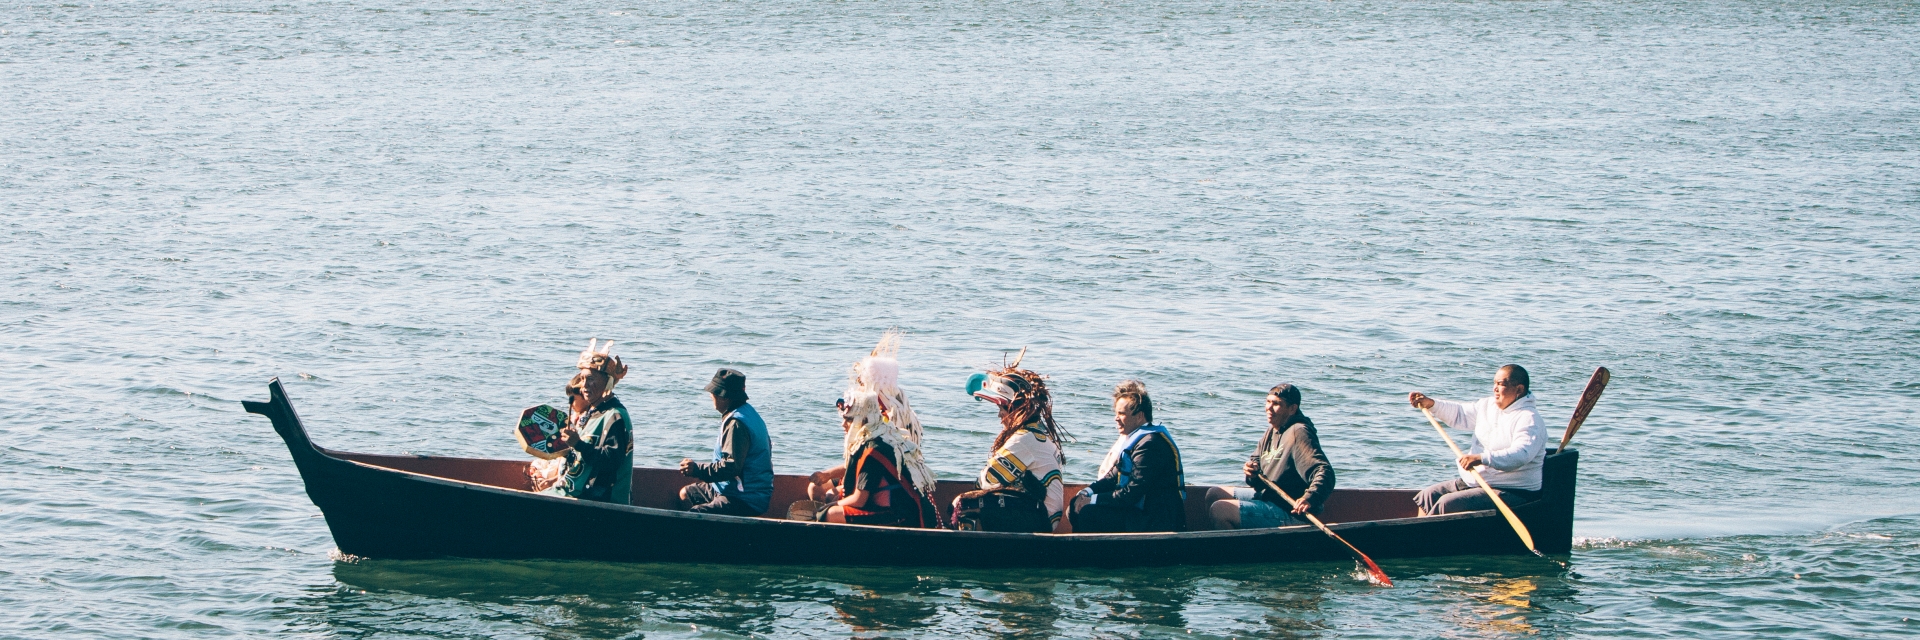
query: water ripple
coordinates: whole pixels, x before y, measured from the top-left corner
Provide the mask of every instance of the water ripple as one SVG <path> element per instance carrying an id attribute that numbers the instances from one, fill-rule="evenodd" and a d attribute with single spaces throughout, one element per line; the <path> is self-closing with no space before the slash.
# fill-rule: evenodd
<path id="1" fill-rule="evenodd" d="M 1920 176 L 1915 11 L 1901 2 L 1410 3 L 1054 2 L 768 4 L 764 2 L 454 6 L 411 2 L 244 6 L 117 2 L 10 4 L 0 27 L 0 312 L 0 600 L 15 606 L 0 635 L 33 637 L 376 636 L 544 637 L 883 636 L 1363 637 L 1678 636 L 1904 637 L 1920 633 L 1914 399 L 1920 396 Z M 554 400 L 584 339 L 614 338 L 635 368 L 620 393 L 647 418 L 639 463 L 664 466 L 709 447 L 714 416 L 698 391 L 715 366 L 745 369 L 789 471 L 830 465 L 840 449 L 830 399 L 881 329 L 908 330 L 904 383 L 928 423 L 932 464 L 945 478 L 971 477 L 995 424 L 959 387 L 967 374 L 1021 348 L 1054 381 L 1060 418 L 1085 440 L 1069 450 L 1069 475 L 1089 477 L 1108 430 L 1107 393 L 1120 378 L 1147 381 L 1198 482 L 1234 483 L 1268 386 L 1285 379 L 1301 385 L 1344 487 L 1414 487 L 1449 475 L 1444 451 L 1402 400 L 1414 388 L 1458 399 L 1486 393 L 1493 366 L 1526 363 L 1549 422 L 1564 420 L 1593 366 L 1612 367 L 1614 383 L 1579 437 L 1583 467 L 1573 573 L 1512 557 L 1389 562 L 1400 589 L 1368 588 L 1349 563 L 1141 571 L 1028 573 L 334 559 L 332 541 L 271 429 L 236 406 L 281 376 L 322 444 L 350 450 L 517 457 L 502 428 L 516 407 Z"/>

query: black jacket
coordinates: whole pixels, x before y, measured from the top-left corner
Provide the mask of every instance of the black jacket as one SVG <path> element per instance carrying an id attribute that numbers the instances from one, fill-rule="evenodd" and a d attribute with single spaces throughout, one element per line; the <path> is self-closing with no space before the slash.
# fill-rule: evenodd
<path id="1" fill-rule="evenodd" d="M 1166 437 L 1158 433 L 1148 433 L 1130 451 L 1133 468 L 1127 484 L 1123 487 L 1118 482 L 1119 468 L 1093 482 L 1089 487 L 1098 497 L 1097 504 L 1126 509 L 1125 531 L 1185 531 L 1185 505 L 1181 495 L 1182 487 L 1175 447 Z"/>
<path id="2" fill-rule="evenodd" d="M 1297 412 L 1282 429 L 1269 426 L 1251 459 L 1257 463 L 1260 475 L 1271 481 L 1294 498 L 1307 500 L 1311 513 L 1318 514 L 1335 487 L 1335 474 L 1317 439 L 1317 433 L 1311 419 Z M 1246 483 L 1256 490 L 1256 498 L 1288 508 L 1285 501 L 1256 479 L 1249 477 Z"/>

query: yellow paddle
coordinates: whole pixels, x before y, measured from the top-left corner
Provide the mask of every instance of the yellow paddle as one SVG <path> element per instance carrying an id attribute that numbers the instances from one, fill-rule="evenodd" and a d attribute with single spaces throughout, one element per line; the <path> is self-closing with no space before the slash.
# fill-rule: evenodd
<path id="1" fill-rule="evenodd" d="M 1498 494 L 1477 471 L 1470 468 L 1465 470 L 1479 485 L 1509 523 L 1525 545 L 1534 555 L 1545 558 L 1544 554 L 1538 551 L 1528 530 L 1517 516 Z M 1465 456 L 1428 408 L 1421 408 L 1423 413 L 1453 451 L 1457 459 Z"/>

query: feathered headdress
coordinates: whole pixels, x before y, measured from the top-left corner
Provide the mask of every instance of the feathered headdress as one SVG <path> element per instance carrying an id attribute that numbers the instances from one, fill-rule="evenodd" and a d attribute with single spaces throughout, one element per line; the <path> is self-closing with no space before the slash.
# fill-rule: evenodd
<path id="1" fill-rule="evenodd" d="M 885 425 L 892 428 L 867 432 L 866 436 L 848 440 L 848 455 L 860 442 L 883 433 L 889 436 L 889 445 L 895 447 L 899 465 L 909 470 L 918 489 L 929 495 L 933 489 L 934 473 L 925 463 L 920 447 L 924 436 L 923 426 L 911 407 L 905 393 L 898 385 L 900 367 L 897 356 L 904 333 L 897 328 L 887 330 L 869 354 L 851 366 L 849 401 L 864 394 L 872 394 Z"/>
<path id="2" fill-rule="evenodd" d="M 853 385 L 882 393 L 889 393 L 898 389 L 899 364 L 897 358 L 903 333 L 897 329 L 888 329 L 869 355 L 854 364 L 852 373 Z"/>
<path id="3" fill-rule="evenodd" d="M 899 370 L 898 354 L 904 333 L 894 327 L 886 331 L 869 355 L 854 363 L 850 372 L 850 388 L 878 393 L 881 410 L 885 418 L 902 432 L 907 439 L 917 444 L 922 441 L 923 427 L 907 401 L 906 393 L 899 387 Z"/>
<path id="4" fill-rule="evenodd" d="M 616 383 L 627 374 L 628 368 L 619 358 L 611 354 L 611 348 L 614 342 L 610 340 L 602 345 L 598 343 L 597 338 L 593 338 L 586 349 L 579 354 L 576 365 L 579 370 L 597 372 L 608 376 L 606 391 L 611 392 Z"/>

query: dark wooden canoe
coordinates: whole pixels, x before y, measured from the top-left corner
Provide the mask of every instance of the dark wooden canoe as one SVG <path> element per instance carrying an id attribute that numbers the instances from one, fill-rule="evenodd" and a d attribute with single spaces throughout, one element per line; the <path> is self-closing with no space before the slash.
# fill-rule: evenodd
<path id="1" fill-rule="evenodd" d="M 778 475 L 770 516 L 755 518 L 694 514 L 670 509 L 679 488 L 691 481 L 672 469 L 635 468 L 632 506 L 579 501 L 528 492 L 527 461 L 337 452 L 313 445 L 278 379 L 273 379 L 268 402 L 243 401 L 246 411 L 267 416 L 287 445 L 314 504 L 321 510 L 341 552 L 368 558 L 448 557 L 585 559 L 610 561 L 775 564 L 856 564 L 902 566 L 1131 566 L 1252 563 L 1348 559 L 1348 551 L 1312 527 L 1121 534 L 1025 534 L 909 529 L 780 520 L 790 502 L 804 497 L 805 476 Z M 1328 501 L 1322 520 L 1373 558 L 1529 553 L 1495 510 L 1415 518 L 1412 490 L 1340 489 Z M 1544 499 L 1515 508 L 1544 553 L 1564 554 L 1570 551 L 1578 451 L 1546 457 Z M 1189 489 L 1188 522 L 1197 528 L 1207 527 L 1203 485 Z M 971 483 L 941 481 L 937 503 L 945 506 Z M 555 530 L 569 533 L 554 545 L 538 547 L 527 543 Z"/>

